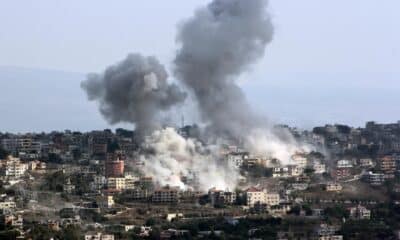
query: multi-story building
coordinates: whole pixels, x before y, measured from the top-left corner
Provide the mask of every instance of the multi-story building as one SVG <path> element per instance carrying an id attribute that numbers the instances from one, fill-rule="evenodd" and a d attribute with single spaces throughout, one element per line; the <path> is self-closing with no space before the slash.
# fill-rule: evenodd
<path id="1" fill-rule="evenodd" d="M 359 163 L 361 167 L 372 167 L 374 165 L 372 159 L 370 158 L 363 158 L 359 160 Z"/>
<path id="2" fill-rule="evenodd" d="M 167 187 L 160 188 L 155 190 L 152 196 L 152 201 L 156 203 L 175 203 L 179 202 L 179 187 L 175 187 L 165 186 Z"/>
<path id="3" fill-rule="evenodd" d="M 115 205 L 114 199 L 112 195 L 104 195 L 106 196 L 101 196 L 97 201 L 98 205 L 102 208 L 110 208 L 114 206 L 114 203 Z"/>
<path id="4" fill-rule="evenodd" d="M 15 137 L 3 139 L 2 140 L 1 144 L 3 148 L 9 152 L 14 155 L 18 154 L 21 157 L 25 157 L 29 158 L 32 156 L 33 158 L 37 158 L 41 152 L 41 144 L 40 142 L 33 139 L 32 137 L 28 136 L 15 136 Z"/>
<path id="5" fill-rule="evenodd" d="M 302 168 L 306 168 L 308 161 L 307 163 L 307 158 L 303 155 L 305 154 L 296 154 L 291 157 L 292 159 L 292 163 L 297 166 Z"/>
<path id="6" fill-rule="evenodd" d="M 350 208 L 350 218 L 358 220 L 369 219 L 371 218 L 371 211 L 366 208 L 366 207 L 359 205 L 356 207 L 354 207 Z"/>
<path id="7" fill-rule="evenodd" d="M 226 155 L 227 160 L 230 165 L 236 167 L 236 168 L 240 168 L 243 165 L 244 161 L 244 160 L 248 158 L 248 155 L 245 153 L 241 153 L 233 152 L 235 153 L 230 153 Z"/>
<path id="8" fill-rule="evenodd" d="M 269 193 L 264 189 L 260 189 L 255 187 L 251 187 L 246 190 L 246 202 L 248 206 L 253 207 L 257 204 L 266 204 L 270 206 L 279 205 L 280 199 L 280 198 L 279 194 L 273 193 Z"/>
<path id="9" fill-rule="evenodd" d="M 107 178 L 107 185 L 108 189 L 115 190 L 122 190 L 126 189 L 125 180 L 125 178 L 124 177 L 121 177 L 117 178 Z"/>
<path id="10" fill-rule="evenodd" d="M 103 177 L 105 176 L 99 175 L 95 175 L 93 178 L 93 182 L 91 182 L 90 186 L 93 191 L 104 189 L 107 185 L 107 178 Z"/>
<path id="11" fill-rule="evenodd" d="M 136 187 L 136 185 L 139 179 L 138 178 L 131 175 L 127 175 L 123 178 L 125 178 L 125 189 L 135 189 Z"/>
<path id="12" fill-rule="evenodd" d="M 90 134 L 88 141 L 89 153 L 91 156 L 95 156 L 101 158 L 105 157 L 107 152 L 107 144 L 110 137 L 108 133 L 103 131 L 95 131 Z"/>
<path id="13" fill-rule="evenodd" d="M 14 227 L 22 229 L 23 225 L 23 219 L 22 215 L 15 215 L 11 214 L 9 215 L 4 215 L 3 222 L 4 225 L 8 225 Z"/>
<path id="14" fill-rule="evenodd" d="M 4 166 L 5 170 L 5 175 L 6 177 L 15 178 L 19 178 L 23 176 L 28 168 L 28 164 L 22 163 L 19 158 L 17 158 L 9 157 L 6 161 Z"/>
<path id="15" fill-rule="evenodd" d="M 2 148 L 10 153 L 10 154 L 15 155 L 17 154 L 18 143 L 18 139 L 16 138 L 5 138 L 7 139 L 2 139 L 1 144 Z"/>
<path id="16" fill-rule="evenodd" d="M 147 189 L 136 188 L 134 189 L 127 190 L 127 192 L 125 194 L 132 200 L 144 200 L 148 198 L 149 196 L 149 191 L 145 190 Z"/>
<path id="17" fill-rule="evenodd" d="M 85 234 L 85 240 L 115 240 L 114 235 L 110 234 L 104 234 L 99 232 L 97 233 L 91 233 Z"/>
<path id="18" fill-rule="evenodd" d="M 352 174 L 353 165 L 352 164 L 350 160 L 339 160 L 338 162 L 337 160 L 337 165 L 332 174 L 336 179 L 341 179 L 350 177 Z"/>
<path id="19" fill-rule="evenodd" d="M 333 183 L 327 183 L 325 187 L 326 191 L 334 192 L 338 192 L 342 190 L 343 188 L 341 184 L 335 182 Z"/>
<path id="20" fill-rule="evenodd" d="M 0 209 L 4 210 L 15 209 L 16 207 L 16 203 L 13 201 L 2 201 L 4 202 L 0 202 Z"/>
<path id="21" fill-rule="evenodd" d="M 312 166 L 313 170 L 314 168 L 314 173 L 317 174 L 322 174 L 326 172 L 326 165 L 318 161 L 315 161 Z"/>
<path id="22" fill-rule="evenodd" d="M 363 174 L 362 179 L 362 180 L 368 183 L 373 186 L 379 186 L 383 184 L 385 180 L 385 174 L 381 173 L 377 173 L 370 172 Z"/>
<path id="23" fill-rule="evenodd" d="M 214 206 L 222 206 L 226 204 L 231 204 L 235 202 L 236 200 L 236 193 L 234 192 L 219 190 L 215 189 L 217 188 L 213 188 L 209 190 L 208 194 L 211 201 L 211 204 Z"/>
<path id="24" fill-rule="evenodd" d="M 65 193 L 72 194 L 75 190 L 75 185 L 72 184 L 70 180 L 70 178 L 69 179 L 68 177 L 63 185 L 63 192 Z"/>
<path id="25" fill-rule="evenodd" d="M 275 167 L 271 170 L 273 170 L 273 174 L 272 174 L 274 178 L 283 178 L 300 176 L 304 171 L 304 168 L 300 167 L 296 165 L 286 165 L 288 166 L 280 167 Z"/>
<path id="26" fill-rule="evenodd" d="M 393 178 L 396 170 L 396 164 L 395 157 L 391 155 L 388 155 L 378 158 L 378 164 L 379 170 L 380 170 L 384 173 L 386 178 Z"/>
<path id="27" fill-rule="evenodd" d="M 125 156 L 123 154 L 119 153 L 114 153 L 110 154 L 107 154 L 107 158 L 105 164 L 105 176 L 108 177 L 122 177 L 124 174 L 124 160 Z"/>

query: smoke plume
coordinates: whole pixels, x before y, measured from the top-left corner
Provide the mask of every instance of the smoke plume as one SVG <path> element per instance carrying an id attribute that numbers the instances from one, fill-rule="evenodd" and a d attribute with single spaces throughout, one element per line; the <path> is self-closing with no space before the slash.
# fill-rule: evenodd
<path id="1" fill-rule="evenodd" d="M 279 159 L 283 163 L 289 163 L 291 157 L 300 147 L 288 131 L 272 129 L 264 118 L 253 111 L 237 81 L 239 76 L 264 56 L 266 46 L 273 38 L 273 27 L 267 10 L 268 0 L 213 0 L 210 4 L 197 10 L 193 16 L 182 23 L 178 31 L 177 40 L 179 46 L 174 62 L 174 76 L 189 90 L 196 102 L 203 122 L 214 139 L 234 140 L 253 153 Z M 140 156 L 145 163 L 144 170 L 145 174 L 152 175 L 161 186 L 167 184 L 184 188 L 194 185 L 183 181 L 182 176 L 192 176 L 199 189 L 206 190 L 214 186 L 220 189 L 234 189 L 239 178 L 238 170 L 220 158 L 217 146 L 205 146 L 195 139 L 184 139 L 174 130 L 169 128 L 160 130 L 160 113 L 167 111 L 175 105 L 183 102 L 186 96 L 177 85 L 167 83 L 167 74 L 163 66 L 153 57 L 144 57 L 138 54 L 131 54 L 123 61 L 109 68 L 102 74 L 93 74 L 81 85 L 86 91 L 90 100 L 97 100 L 100 104 L 100 111 L 110 123 L 127 122 L 134 123 L 137 129 L 149 135 L 144 141 L 144 153 Z"/>
<path id="2" fill-rule="evenodd" d="M 150 152 L 150 154 L 143 154 L 141 157 L 145 164 L 143 169 L 146 174 L 152 176 L 159 185 L 163 185 L 178 186 L 182 189 L 192 188 L 206 191 L 213 186 L 223 190 L 228 189 L 233 190 L 237 183 L 239 174 L 233 166 L 229 166 L 226 162 L 220 161 L 219 151 L 217 146 L 205 146 L 195 139 L 185 139 L 172 128 L 165 129 L 156 131 L 145 140 L 144 148 Z M 193 179 L 189 183 L 181 181 L 183 176 Z"/>
<path id="3" fill-rule="evenodd" d="M 193 17 L 183 22 L 178 33 L 177 40 L 180 45 L 175 61 L 175 76 L 191 90 L 197 100 L 201 115 L 212 131 L 218 135 L 225 135 L 236 138 L 241 137 L 242 133 L 246 131 L 253 126 L 261 124 L 262 118 L 253 113 L 241 89 L 236 83 L 237 77 L 249 68 L 253 63 L 264 55 L 266 45 L 271 41 L 273 34 L 273 27 L 266 10 L 267 0 L 215 0 L 207 6 L 197 10 Z"/>
<path id="4" fill-rule="evenodd" d="M 126 122 L 135 124 L 137 130 L 142 133 L 151 131 L 158 128 L 160 124 L 160 113 L 168 110 L 173 106 L 184 101 L 186 93 L 182 92 L 177 85 L 168 83 L 167 79 L 168 75 L 163 65 L 161 65 L 155 57 L 145 57 L 139 54 L 130 54 L 122 61 L 114 65 L 109 67 L 102 74 L 92 74 L 88 76 L 87 80 L 81 83 L 81 87 L 85 90 L 88 96 L 89 100 L 95 100 L 99 102 L 99 108 L 101 113 L 109 123 L 113 124 L 121 122 Z"/>

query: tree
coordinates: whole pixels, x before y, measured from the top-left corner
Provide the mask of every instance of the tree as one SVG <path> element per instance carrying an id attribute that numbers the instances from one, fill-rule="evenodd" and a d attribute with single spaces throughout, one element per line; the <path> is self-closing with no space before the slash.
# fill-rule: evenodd
<path id="1" fill-rule="evenodd" d="M 0 231 L 0 239 L 5 240 L 13 240 L 15 239 L 20 235 L 18 231 L 14 230 L 7 230 L 5 231 Z"/>
<path id="2" fill-rule="evenodd" d="M 56 191 L 60 192 L 63 191 L 63 185 L 65 182 L 65 177 L 63 172 L 62 171 L 58 171 L 54 173 L 46 176 L 45 180 L 45 184 L 43 187 L 51 191 Z"/>
<path id="3" fill-rule="evenodd" d="M 78 226 L 70 225 L 63 229 L 61 239 L 70 240 L 78 240 L 80 239 L 82 235 L 82 231 L 81 230 Z"/>
<path id="4" fill-rule="evenodd" d="M 312 176 L 315 171 L 314 169 L 310 168 L 305 168 L 304 171 L 305 174 L 310 177 L 311 176 Z"/>
<path id="5" fill-rule="evenodd" d="M 334 205 L 336 206 L 330 207 L 325 208 L 324 212 L 327 217 L 330 218 L 336 218 L 338 219 L 347 218 L 349 217 L 349 213 L 343 206 L 339 205 Z"/>
<path id="6" fill-rule="evenodd" d="M 299 216 L 300 214 L 301 209 L 300 206 L 294 206 L 294 208 L 293 206 L 289 212 L 287 213 L 292 214 Z"/>
<path id="7" fill-rule="evenodd" d="M 147 226 L 154 226 L 156 223 L 155 219 L 151 218 L 149 218 L 148 220 L 147 218 L 146 225 Z"/>

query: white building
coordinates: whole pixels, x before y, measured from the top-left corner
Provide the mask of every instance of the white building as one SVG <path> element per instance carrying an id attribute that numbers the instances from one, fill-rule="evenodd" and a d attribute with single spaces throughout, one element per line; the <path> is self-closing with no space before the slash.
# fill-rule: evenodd
<path id="1" fill-rule="evenodd" d="M 358 220 L 369 219 L 371 218 L 371 211 L 364 207 L 360 205 L 359 205 L 356 207 L 350 208 L 350 218 Z"/>
<path id="2" fill-rule="evenodd" d="M 139 180 L 139 178 L 131 175 L 126 175 L 125 178 L 125 189 L 135 189 L 136 182 L 140 181 Z"/>
<path id="3" fill-rule="evenodd" d="M 99 206 L 102 208 L 111 208 L 113 207 L 115 203 L 112 195 L 108 195 L 104 196 L 101 196 L 99 200 L 98 201 Z"/>
<path id="4" fill-rule="evenodd" d="M 296 154 L 291 157 L 292 159 L 292 163 L 297 166 L 302 168 L 306 168 L 307 164 L 307 158 L 302 154 Z"/>
<path id="5" fill-rule="evenodd" d="M 317 174 L 322 174 L 326 172 L 326 165 L 322 163 L 318 162 L 320 161 L 315 161 L 317 162 L 314 162 L 313 166 L 312 166 L 314 170 L 314 173 Z"/>
<path id="6" fill-rule="evenodd" d="M 238 153 L 228 153 L 226 157 L 228 162 L 230 166 L 235 166 L 233 167 L 239 168 L 243 165 L 244 159 L 249 158 L 247 157 L 249 156 Z"/>
<path id="7" fill-rule="evenodd" d="M 326 191 L 334 192 L 338 192 L 342 190 L 343 188 L 341 184 L 337 183 L 327 183 L 326 186 Z"/>
<path id="8" fill-rule="evenodd" d="M 250 188 L 246 190 L 246 195 L 247 205 L 251 207 L 252 207 L 256 204 L 266 204 L 270 206 L 272 206 L 279 205 L 280 199 L 280 198 L 279 194 L 275 193 L 269 193 L 264 189 L 259 189 L 255 187 Z"/>
<path id="9" fill-rule="evenodd" d="M 107 178 L 107 185 L 108 189 L 118 190 L 122 190 L 126 189 L 125 180 L 125 178 L 123 177 L 121 178 Z"/>
<path id="10" fill-rule="evenodd" d="M 21 163 L 19 158 L 14 158 L 10 157 L 6 160 L 5 167 L 5 176 L 8 177 L 15 178 L 19 178 L 23 176 L 28 168 L 28 164 Z"/>
<path id="11" fill-rule="evenodd" d="M 99 175 L 95 175 L 93 178 L 93 182 L 90 183 L 90 186 L 93 191 L 100 190 L 106 187 L 107 185 L 107 178 L 106 180 L 105 176 Z"/>
<path id="12" fill-rule="evenodd" d="M 352 162 L 349 160 L 338 160 L 337 163 L 337 168 L 352 168 L 353 166 Z"/>
<path id="13" fill-rule="evenodd" d="M 87 234 L 85 236 L 85 240 L 114 240 L 114 235 L 109 234 L 105 234 L 98 232 L 99 233 Z"/>
<path id="14" fill-rule="evenodd" d="M 4 210 L 15 209 L 16 207 L 16 203 L 13 201 L 3 201 L 5 202 L 0 202 L 0 209 Z"/>

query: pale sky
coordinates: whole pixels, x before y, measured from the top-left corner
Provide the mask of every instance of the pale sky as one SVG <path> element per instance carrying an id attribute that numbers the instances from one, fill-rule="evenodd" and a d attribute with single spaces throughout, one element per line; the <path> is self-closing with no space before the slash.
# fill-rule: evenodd
<path id="1" fill-rule="evenodd" d="M 398 108 L 400 84 L 400 13 L 400 0 L 325 0 L 270 0 L 270 10 L 275 27 L 274 40 L 267 48 L 265 57 L 240 79 L 251 102 L 273 119 L 304 126 L 329 122 L 343 122 L 360 126 L 365 120 L 396 121 L 400 118 Z M 0 2 L 0 66 L 14 66 L 30 68 L 50 69 L 81 73 L 97 72 L 123 58 L 130 52 L 138 52 L 148 55 L 155 55 L 170 69 L 176 46 L 174 40 L 177 26 L 181 20 L 192 15 L 195 8 L 208 2 L 204 0 L 168 0 L 124 1 L 76 0 L 64 1 L 42 0 L 30 1 L 14 0 Z M 7 86 L 11 91 L 0 96 L 1 109 L 12 115 L 3 122 L 3 130 L 24 131 L 28 129 L 47 130 L 45 122 L 15 123 L 12 116 L 22 114 L 14 108 L 29 100 L 19 95 L 12 105 L 7 99 L 24 84 L 34 84 L 33 79 L 29 82 L 12 83 L 0 77 L 0 86 Z M 36 94 L 51 96 L 52 85 L 36 89 Z M 81 89 L 70 89 L 76 85 L 69 85 L 62 90 L 66 97 Z M 97 114 L 91 121 L 99 121 L 94 126 L 107 126 Z M 61 129 L 69 127 L 64 124 L 48 126 Z M 34 115 L 24 114 L 23 118 L 33 119 Z M 91 127 L 86 123 L 82 123 L 84 129 Z M 56 118 L 52 122 L 63 122 Z"/>

